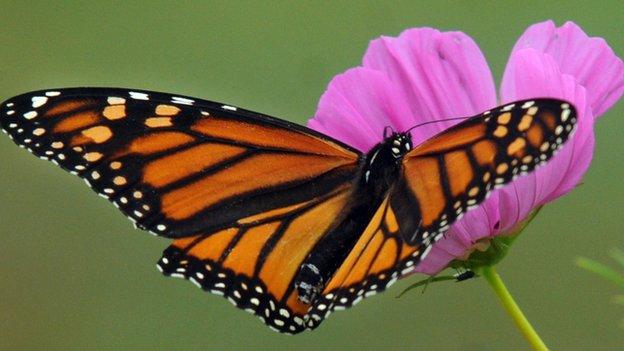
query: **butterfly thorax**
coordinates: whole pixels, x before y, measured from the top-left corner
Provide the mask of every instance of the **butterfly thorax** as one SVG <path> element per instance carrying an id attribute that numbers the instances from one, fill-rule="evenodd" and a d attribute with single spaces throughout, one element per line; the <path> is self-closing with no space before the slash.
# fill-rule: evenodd
<path id="1" fill-rule="evenodd" d="M 364 159 L 364 164 L 362 168 L 363 173 L 360 179 L 361 186 L 376 187 L 382 186 L 384 188 L 378 190 L 383 193 L 377 195 L 384 195 L 390 185 L 395 179 L 403 156 L 412 148 L 411 135 L 404 133 L 394 133 L 385 139 L 370 150 L 366 155 Z"/>
<path id="2" fill-rule="evenodd" d="M 357 183 L 354 187 L 351 205 L 336 222 L 333 229 L 320 240 L 302 265 L 299 273 L 296 278 L 296 285 L 300 300 L 305 303 L 312 303 L 322 290 L 352 249 L 386 196 L 392 184 L 395 184 L 400 175 L 402 158 L 412 147 L 411 136 L 407 133 L 392 133 L 361 158 L 359 168 L 359 175 L 356 179 Z"/>

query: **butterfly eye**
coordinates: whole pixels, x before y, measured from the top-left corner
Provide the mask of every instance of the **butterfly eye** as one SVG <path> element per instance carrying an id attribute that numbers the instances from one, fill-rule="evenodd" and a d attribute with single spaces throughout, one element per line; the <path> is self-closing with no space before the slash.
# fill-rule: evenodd
<path id="1" fill-rule="evenodd" d="M 398 147 L 393 147 L 391 148 L 392 154 L 395 158 L 399 158 L 401 155 L 401 149 Z"/>

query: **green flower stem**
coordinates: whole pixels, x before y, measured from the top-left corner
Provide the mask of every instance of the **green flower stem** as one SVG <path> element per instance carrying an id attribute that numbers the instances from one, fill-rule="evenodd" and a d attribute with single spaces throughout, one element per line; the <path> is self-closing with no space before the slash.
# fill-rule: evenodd
<path id="1" fill-rule="evenodd" d="M 548 350 L 547 346 L 546 346 L 530 323 L 526 318 L 507 289 L 496 270 L 494 266 L 483 266 L 480 270 L 481 275 L 486 279 L 501 302 L 507 312 L 511 317 L 525 338 L 534 350 Z"/>

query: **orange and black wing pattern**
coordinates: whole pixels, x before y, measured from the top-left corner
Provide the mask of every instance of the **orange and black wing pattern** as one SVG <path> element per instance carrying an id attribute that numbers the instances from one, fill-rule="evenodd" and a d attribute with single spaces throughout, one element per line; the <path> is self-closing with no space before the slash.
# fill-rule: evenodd
<path id="1" fill-rule="evenodd" d="M 403 159 L 403 178 L 396 187 L 397 191 L 395 197 L 409 206 L 399 206 L 403 212 L 398 217 L 403 220 L 403 237 L 409 245 L 430 244 L 438 240 L 451 224 L 462 216 L 466 211 L 482 202 L 492 189 L 503 186 L 519 176 L 527 173 L 549 160 L 570 136 L 576 125 L 576 110 L 567 102 L 554 99 L 534 99 L 511 103 L 485 112 L 455 126 L 414 148 Z"/>
<path id="2" fill-rule="evenodd" d="M 82 178 L 98 193 L 112 202 L 139 227 L 161 236 L 176 238 L 221 230 L 245 218 L 309 201 L 330 193 L 351 182 L 355 174 L 359 153 L 347 146 L 301 126 L 230 106 L 192 98 L 146 91 L 100 88 L 73 88 L 28 93 L 8 100 L 0 108 L 0 126 L 20 146 L 40 157 L 51 161 Z"/>

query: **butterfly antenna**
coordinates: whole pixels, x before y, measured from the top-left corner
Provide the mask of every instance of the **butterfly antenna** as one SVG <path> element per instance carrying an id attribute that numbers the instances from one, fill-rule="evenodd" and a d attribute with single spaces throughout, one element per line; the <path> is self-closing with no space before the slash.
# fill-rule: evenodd
<path id="1" fill-rule="evenodd" d="M 411 131 L 416 128 L 426 125 L 434 123 L 444 122 L 449 121 L 460 120 L 464 120 L 472 117 L 456 117 L 454 118 L 449 118 L 437 120 L 429 121 L 418 124 L 408 129 L 406 132 L 407 133 Z"/>
<path id="2" fill-rule="evenodd" d="M 394 130 L 391 125 L 386 125 L 384 129 L 384 139 L 388 138 L 393 132 L 394 134 Z"/>

